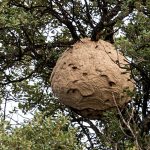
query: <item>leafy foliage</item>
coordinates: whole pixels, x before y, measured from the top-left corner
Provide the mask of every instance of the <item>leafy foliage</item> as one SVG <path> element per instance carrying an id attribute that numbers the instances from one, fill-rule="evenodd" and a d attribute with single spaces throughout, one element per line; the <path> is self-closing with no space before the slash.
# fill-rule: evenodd
<path id="1" fill-rule="evenodd" d="M 18 128 L 12 129 L 14 128 L 10 128 L 11 132 L 9 131 L 8 133 L 8 130 L 9 124 L 5 122 L 1 122 L 0 137 L 1 141 L 0 142 L 1 146 L 1 150 L 6 150 L 10 149 L 15 150 L 17 149 L 22 150 L 49 150 L 49 149 L 56 150 L 60 149 L 63 150 L 81 150 L 82 146 L 78 144 L 75 135 L 76 130 L 69 126 L 68 118 L 67 118 L 61 115 L 59 115 L 54 121 L 54 118 L 50 117 L 44 117 L 44 115 L 40 114 L 36 114 L 33 120 L 24 125 L 22 125 Z"/>

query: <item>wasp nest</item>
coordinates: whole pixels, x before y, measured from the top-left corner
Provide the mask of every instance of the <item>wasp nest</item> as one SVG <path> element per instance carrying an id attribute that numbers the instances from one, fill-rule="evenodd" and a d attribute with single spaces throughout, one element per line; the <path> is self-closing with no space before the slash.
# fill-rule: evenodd
<path id="1" fill-rule="evenodd" d="M 66 50 L 58 60 L 54 69 L 51 76 L 51 86 L 53 91 L 55 95 L 60 101 L 62 103 L 70 107 L 82 116 L 87 117 L 93 119 L 97 118 L 105 111 L 115 107 L 115 106 L 122 107 L 129 102 L 130 98 L 124 90 L 128 89 L 132 91 L 134 86 L 130 79 L 130 73 L 123 69 L 127 63 L 125 60 L 125 57 L 115 50 L 114 46 L 111 44 L 102 40 L 95 42 L 87 38 L 86 38 L 74 44 L 72 48 Z"/>

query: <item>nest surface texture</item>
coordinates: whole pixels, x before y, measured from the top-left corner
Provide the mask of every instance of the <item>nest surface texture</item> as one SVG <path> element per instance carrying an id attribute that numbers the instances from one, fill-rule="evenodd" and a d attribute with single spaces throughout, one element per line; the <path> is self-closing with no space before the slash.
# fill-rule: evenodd
<path id="1" fill-rule="evenodd" d="M 58 60 L 54 68 L 50 78 L 52 90 L 55 95 L 60 101 L 62 103 L 74 109 L 78 113 L 83 116 L 93 119 L 98 118 L 103 112 L 112 108 L 116 107 L 116 103 L 119 107 L 123 107 L 131 99 L 125 91 L 128 90 L 133 91 L 134 85 L 130 78 L 130 73 L 125 70 L 121 68 L 129 64 L 125 61 L 125 57 L 121 53 L 116 51 L 113 45 L 105 41 L 101 40 L 94 42 L 87 38 L 86 38 L 74 44 L 72 48 L 67 49 Z"/>

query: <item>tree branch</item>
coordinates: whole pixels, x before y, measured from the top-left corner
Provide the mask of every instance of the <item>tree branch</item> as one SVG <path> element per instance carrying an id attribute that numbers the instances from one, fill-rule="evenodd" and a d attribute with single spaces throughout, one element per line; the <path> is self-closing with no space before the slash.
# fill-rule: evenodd
<path id="1" fill-rule="evenodd" d="M 86 9 L 86 15 L 89 23 L 92 28 L 94 28 L 93 21 L 92 23 L 92 18 L 90 13 L 89 8 L 87 1 L 88 0 L 84 0 Z"/>
<path id="2" fill-rule="evenodd" d="M 0 86 L 1 84 L 3 86 L 11 83 L 22 82 L 22 81 L 27 79 L 31 77 L 35 72 L 36 71 L 32 71 L 30 74 L 25 77 L 20 78 L 15 80 L 10 80 L 10 78 L 6 75 L 5 75 L 8 81 L 4 83 L 2 82 L 0 82 Z"/>
<path id="3" fill-rule="evenodd" d="M 59 8 L 63 16 L 64 17 L 60 17 L 60 14 L 59 16 L 57 11 L 53 9 L 53 6 L 51 2 L 51 6 L 48 10 L 52 13 L 51 14 L 56 17 L 59 21 L 67 26 L 70 31 L 72 36 L 75 41 L 81 40 L 80 39 L 76 31 L 75 25 L 74 27 L 72 23 L 73 22 L 71 22 L 69 17 L 68 16 L 67 12 L 63 9 L 63 7 L 59 2 L 55 2 Z"/>

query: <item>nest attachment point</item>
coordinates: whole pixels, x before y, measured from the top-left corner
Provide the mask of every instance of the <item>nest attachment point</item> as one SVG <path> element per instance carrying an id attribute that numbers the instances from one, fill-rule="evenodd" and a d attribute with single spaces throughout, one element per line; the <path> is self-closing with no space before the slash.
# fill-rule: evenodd
<path id="1" fill-rule="evenodd" d="M 58 60 L 54 68 L 50 78 L 52 90 L 55 95 L 60 101 L 62 103 L 71 108 L 79 114 L 84 117 L 92 119 L 96 119 L 100 117 L 102 113 L 113 108 L 118 104 L 118 107 L 122 107 L 132 99 L 129 96 L 125 90 L 129 90 L 131 91 L 135 88 L 130 78 L 130 72 L 127 72 L 127 70 L 121 68 L 128 65 L 124 57 L 121 53 L 116 51 L 113 45 L 105 41 L 101 40 L 94 42 L 87 38 L 86 38 L 74 44 L 72 48 L 67 49 Z"/>

